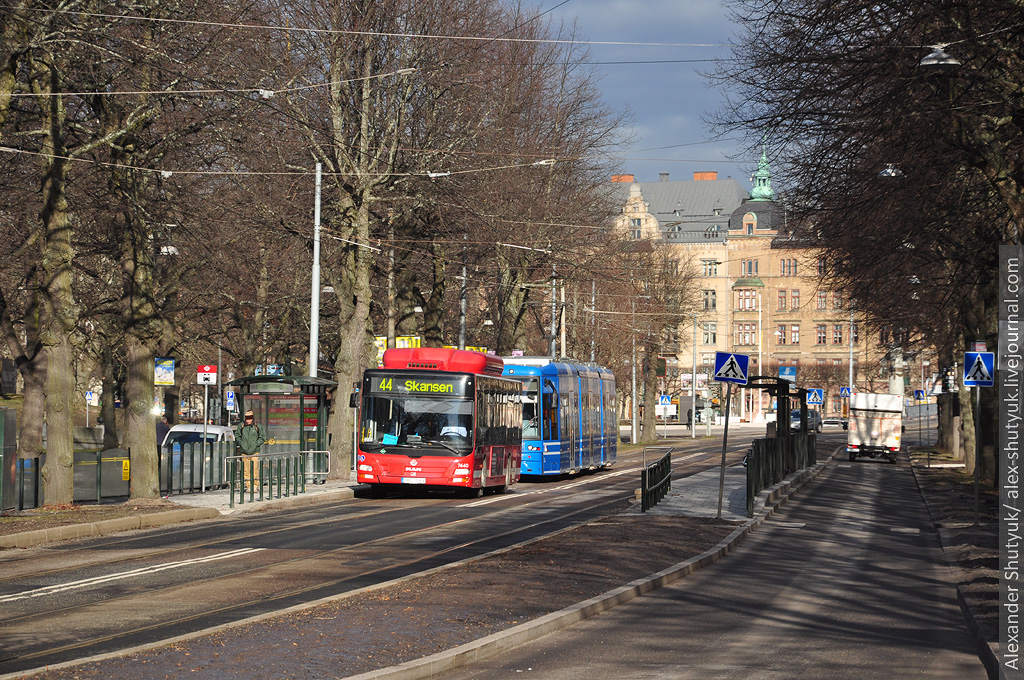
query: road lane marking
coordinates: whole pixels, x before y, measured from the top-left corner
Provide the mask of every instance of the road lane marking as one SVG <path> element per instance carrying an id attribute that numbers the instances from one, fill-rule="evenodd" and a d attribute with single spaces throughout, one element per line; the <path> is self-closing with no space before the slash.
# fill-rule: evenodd
<path id="1" fill-rule="evenodd" d="M 635 474 L 641 471 L 642 467 L 631 467 L 595 476 L 590 476 L 564 484 L 558 486 L 509 495 L 499 495 L 465 504 L 458 507 L 478 507 L 514 498 L 524 498 L 530 496 L 566 490 L 607 479 L 627 474 Z M 685 461 L 700 456 L 708 455 L 707 452 L 697 452 L 674 459 L 678 461 Z"/>
<path id="2" fill-rule="evenodd" d="M 246 548 L 194 559 L 149 566 L 127 571 L 61 584 L 56 584 L 17 594 L 0 597 L 0 603 L 11 602 L 65 592 L 125 579 L 152 574 L 172 569 L 248 555 L 264 550 L 264 548 Z"/>

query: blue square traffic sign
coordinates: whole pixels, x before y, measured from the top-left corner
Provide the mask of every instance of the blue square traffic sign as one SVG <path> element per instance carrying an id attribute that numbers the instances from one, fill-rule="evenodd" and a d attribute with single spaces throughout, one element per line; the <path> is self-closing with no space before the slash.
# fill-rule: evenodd
<path id="1" fill-rule="evenodd" d="M 965 352 L 964 369 L 964 378 L 963 383 L 965 387 L 979 386 L 990 387 L 994 385 L 994 352 Z"/>
<path id="2" fill-rule="evenodd" d="M 714 380 L 720 382 L 728 382 L 744 385 L 748 383 L 749 356 L 747 355 L 724 352 L 716 352 Z"/>
<path id="3" fill-rule="evenodd" d="M 823 388 L 810 388 L 808 390 L 806 402 L 809 405 L 823 405 L 824 401 Z"/>

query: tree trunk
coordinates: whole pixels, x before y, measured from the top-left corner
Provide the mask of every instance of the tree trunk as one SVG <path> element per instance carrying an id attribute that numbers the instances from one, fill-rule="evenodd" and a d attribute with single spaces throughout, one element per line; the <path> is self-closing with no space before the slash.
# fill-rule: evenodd
<path id="1" fill-rule="evenodd" d="M 434 240 L 431 245 L 432 273 L 432 286 L 430 295 L 427 299 L 424 314 L 424 346 L 431 347 L 441 347 L 443 343 L 444 298 L 446 288 L 445 263 L 443 246 Z"/>
<path id="2" fill-rule="evenodd" d="M 658 378 L 657 373 L 657 349 L 652 342 L 645 342 L 645 357 L 643 367 L 642 391 L 644 408 L 644 413 L 641 422 L 640 442 L 655 442 L 657 438 L 656 426 L 657 426 L 656 412 L 657 396 L 658 392 L 657 387 Z"/>
<path id="3" fill-rule="evenodd" d="M 349 406 L 349 395 L 353 390 L 353 385 L 361 383 L 362 373 L 369 359 L 373 339 L 368 333 L 371 295 L 370 282 L 370 251 L 350 244 L 343 252 L 338 273 L 345 278 L 332 281 L 340 302 L 338 354 L 334 366 L 338 385 L 332 405 L 328 428 L 330 444 L 330 479 L 349 479 L 352 463 L 353 410 Z M 364 190 L 359 206 L 355 209 L 351 241 L 364 243 L 369 234 L 369 192 Z"/>
<path id="4" fill-rule="evenodd" d="M 118 427 L 116 421 L 116 409 L 114 403 L 115 396 L 117 389 L 117 383 L 114 372 L 113 357 L 108 345 L 107 345 L 102 352 L 102 397 L 100 414 L 103 420 L 104 430 L 104 436 L 103 443 L 104 449 L 111 449 L 119 447 Z"/>
<path id="5" fill-rule="evenodd" d="M 42 260 L 43 279 L 40 340 L 47 354 L 47 366 L 60 369 L 47 371 L 46 390 L 47 455 L 43 470 L 44 493 L 47 504 L 68 504 L 73 502 L 73 398 L 75 390 L 71 336 L 76 326 L 77 316 L 72 288 L 72 262 L 74 255 L 71 236 L 73 230 L 66 195 L 67 163 L 62 145 L 64 113 L 62 96 L 50 96 L 45 115 L 45 128 L 48 132 L 43 147 L 45 169 L 42 186 L 43 206 L 40 214 L 44 233 Z M 56 68 L 48 64 L 39 64 L 45 67 L 49 78 L 45 91 L 59 93 L 59 76 Z"/>
<path id="6" fill-rule="evenodd" d="M 159 473 L 157 460 L 156 421 L 152 411 L 154 400 L 154 368 L 155 352 L 153 343 L 144 342 L 134 335 L 129 335 L 127 339 L 127 370 L 126 389 L 128 405 L 125 411 L 125 443 L 130 452 L 131 475 L 130 498 L 155 498 L 159 496 Z"/>

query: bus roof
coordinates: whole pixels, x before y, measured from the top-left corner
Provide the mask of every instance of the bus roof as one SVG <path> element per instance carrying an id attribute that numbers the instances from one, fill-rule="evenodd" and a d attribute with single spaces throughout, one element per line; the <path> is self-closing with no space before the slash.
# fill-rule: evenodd
<path id="1" fill-rule="evenodd" d="M 447 348 L 393 348 L 385 351 L 383 358 L 383 369 L 414 369 L 469 373 L 502 376 L 503 363 L 501 358 L 473 351 Z"/>

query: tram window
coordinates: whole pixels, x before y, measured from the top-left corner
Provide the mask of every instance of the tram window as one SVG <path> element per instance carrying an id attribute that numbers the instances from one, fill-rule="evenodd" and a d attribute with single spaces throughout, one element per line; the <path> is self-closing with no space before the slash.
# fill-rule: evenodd
<path id="1" fill-rule="evenodd" d="M 558 394 L 552 381 L 545 378 L 542 398 L 543 416 L 542 420 L 543 426 L 543 434 L 542 438 L 549 441 L 559 439 L 558 406 Z"/>

